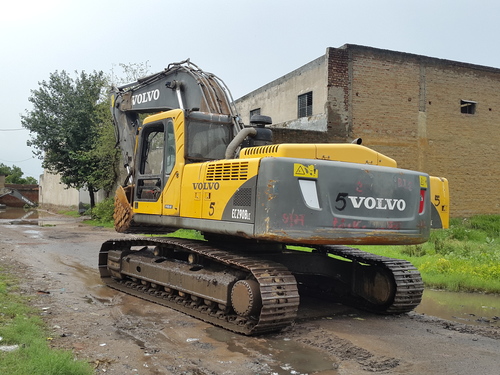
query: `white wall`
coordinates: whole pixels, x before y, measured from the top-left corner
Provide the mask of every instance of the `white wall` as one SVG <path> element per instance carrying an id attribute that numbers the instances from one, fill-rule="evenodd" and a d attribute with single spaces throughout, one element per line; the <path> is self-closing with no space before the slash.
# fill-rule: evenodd
<path id="1" fill-rule="evenodd" d="M 280 127 L 286 127 L 292 129 L 314 130 L 319 131 L 326 131 L 326 112 L 325 107 L 327 100 L 327 59 L 325 54 L 298 69 L 250 93 L 235 101 L 236 106 L 245 124 L 249 124 L 250 111 L 259 108 L 261 115 L 267 115 L 272 116 L 273 123 Z M 315 121 L 308 121 L 308 118 L 298 119 L 298 96 L 311 91 L 313 94 L 313 103 L 312 116 Z M 314 124 L 312 129 L 310 124 Z"/>
<path id="2" fill-rule="evenodd" d="M 88 191 L 84 189 L 79 190 L 72 188 L 65 188 L 65 185 L 61 183 L 60 175 L 52 174 L 44 170 L 44 174 L 40 176 L 39 193 L 39 205 L 46 208 L 55 207 L 61 208 L 76 209 L 80 208 L 82 204 L 90 204 L 90 199 Z M 96 203 L 104 199 L 104 193 L 99 191 L 96 195 Z"/>

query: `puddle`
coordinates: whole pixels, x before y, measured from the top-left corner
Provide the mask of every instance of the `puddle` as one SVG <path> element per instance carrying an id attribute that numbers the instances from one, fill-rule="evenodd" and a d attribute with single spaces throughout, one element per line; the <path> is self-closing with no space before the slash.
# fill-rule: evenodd
<path id="1" fill-rule="evenodd" d="M 256 352 L 269 358 L 267 364 L 271 370 L 271 374 L 280 375 L 311 375 L 319 372 L 328 371 L 329 374 L 336 374 L 332 360 L 325 354 L 296 342 L 281 338 L 265 337 L 260 337 L 259 340 L 249 337 L 237 335 L 228 331 L 214 327 L 209 327 L 206 331 L 208 336 L 216 341 L 223 342 L 227 345 L 228 350 L 250 356 Z"/>
<path id="2" fill-rule="evenodd" d="M 79 222 L 82 219 L 63 215 L 57 215 L 42 210 L 40 211 L 32 209 L 26 211 L 24 208 L 12 207 L 7 207 L 4 209 L 0 209 L 0 225 L 27 225 L 50 226 Z"/>
<path id="3" fill-rule="evenodd" d="M 35 239 L 43 238 L 42 237 L 42 233 L 40 231 L 36 230 L 25 230 L 24 233 L 28 235 L 28 237 Z"/>
<path id="4" fill-rule="evenodd" d="M 425 289 L 422 302 L 415 310 L 416 312 L 457 322 L 474 325 L 500 327 L 500 296 L 487 294 L 451 292 Z"/>
<path id="5" fill-rule="evenodd" d="M 4 209 L 0 209 L 0 224 L 25 224 L 23 225 L 30 224 L 35 225 L 39 222 L 37 220 L 38 218 L 38 210 L 26 210 L 22 208 L 14 207 L 7 207 Z"/>

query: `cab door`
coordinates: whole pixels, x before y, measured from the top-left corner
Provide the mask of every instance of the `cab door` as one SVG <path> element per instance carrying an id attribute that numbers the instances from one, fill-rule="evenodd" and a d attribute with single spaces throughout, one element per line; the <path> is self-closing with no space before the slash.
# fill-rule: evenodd
<path id="1" fill-rule="evenodd" d="M 162 208 L 162 192 L 168 177 L 168 167 L 167 163 L 172 161 L 167 158 L 168 150 L 166 147 L 167 143 L 166 130 L 168 126 L 168 118 L 163 120 L 150 123 L 143 126 L 139 142 L 138 162 L 136 160 L 137 170 L 135 178 L 135 188 L 134 211 L 138 213 L 153 214 L 161 214 Z"/>

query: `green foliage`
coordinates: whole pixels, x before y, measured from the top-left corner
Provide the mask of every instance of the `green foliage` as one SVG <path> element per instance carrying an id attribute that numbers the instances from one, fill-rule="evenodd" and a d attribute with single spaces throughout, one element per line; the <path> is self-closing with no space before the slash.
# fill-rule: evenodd
<path id="1" fill-rule="evenodd" d="M 474 216 L 469 219 L 465 221 L 464 225 L 468 226 L 472 229 L 482 231 L 487 237 L 492 238 L 500 238 L 500 215 L 477 215 L 479 216 Z"/>
<path id="2" fill-rule="evenodd" d="M 101 202 L 97 203 L 94 207 L 90 209 L 90 213 L 91 217 L 95 222 L 100 224 L 109 223 L 113 223 L 114 203 L 114 198 L 107 198 Z"/>
<path id="3" fill-rule="evenodd" d="M 190 239 L 197 240 L 204 240 L 204 236 L 198 231 L 189 229 L 178 229 L 178 230 L 172 233 L 167 234 L 166 236 L 169 237 L 174 237 Z"/>
<path id="4" fill-rule="evenodd" d="M 15 293 L 12 280 L 8 278 L 4 271 L 0 269 L 0 305 L 2 309 L 0 316 L 0 335 L 2 339 L 1 345 L 18 345 L 19 349 L 9 352 L 0 352 L 0 374 L 23 375 L 27 374 L 38 375 L 91 375 L 93 371 L 90 365 L 81 361 L 75 361 L 71 352 L 50 349 L 46 339 L 48 335 L 45 326 L 34 310 L 27 305 L 25 299 Z"/>
<path id="5" fill-rule="evenodd" d="M 113 191 L 118 175 L 117 168 L 119 153 L 116 147 L 116 140 L 114 127 L 112 121 L 111 114 L 108 102 L 102 102 L 96 108 L 99 121 L 96 141 L 93 147 L 89 152 L 92 159 L 97 161 L 97 168 L 93 169 L 87 177 L 89 183 L 98 190 L 101 189 L 108 192 Z"/>
<path id="6" fill-rule="evenodd" d="M 35 154 L 43 159 L 42 166 L 50 171 L 61 175 L 61 180 L 66 186 L 78 189 L 87 188 L 93 205 L 93 193 L 103 186 L 108 186 L 108 182 L 103 183 L 99 177 L 106 176 L 114 176 L 113 158 L 107 154 L 103 157 L 100 140 L 102 127 L 110 126 L 110 118 L 103 115 L 103 106 L 108 107 L 100 102 L 102 92 L 107 83 L 102 72 L 94 72 L 90 74 L 82 72 L 74 78 L 70 77 L 65 71 L 59 72 L 51 73 L 48 81 L 39 82 L 39 88 L 31 91 L 31 96 L 29 100 L 34 108 L 21 117 L 22 125 L 30 131 L 31 138 L 27 143 L 35 148 Z"/>
<path id="7" fill-rule="evenodd" d="M 401 252 L 403 254 L 413 257 L 420 257 L 425 255 L 426 253 L 425 248 L 424 250 L 423 245 L 406 245 L 402 247 Z"/>
<path id="8" fill-rule="evenodd" d="M 432 230 L 429 242 L 422 245 L 412 246 L 396 246 L 392 247 L 372 246 L 363 247 L 364 250 L 382 255 L 409 260 L 419 269 L 426 285 L 434 287 L 443 288 L 453 291 L 479 291 L 500 293 L 500 215 L 482 215 L 464 219 L 452 219 L 449 229 Z"/>
<path id="9" fill-rule="evenodd" d="M 34 178 L 30 176 L 22 177 L 24 173 L 22 172 L 21 168 L 14 165 L 10 167 L 0 162 L 0 175 L 6 175 L 5 182 L 11 184 L 38 184 L 38 181 Z"/>

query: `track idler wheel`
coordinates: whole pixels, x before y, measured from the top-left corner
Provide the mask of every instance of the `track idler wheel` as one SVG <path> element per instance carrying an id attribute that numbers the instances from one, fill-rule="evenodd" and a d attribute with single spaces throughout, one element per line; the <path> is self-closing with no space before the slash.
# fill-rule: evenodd
<path id="1" fill-rule="evenodd" d="M 376 267 L 371 268 L 365 267 L 363 273 L 358 273 L 357 294 L 362 297 L 367 301 L 372 304 L 372 309 L 383 311 L 385 308 L 393 302 L 396 289 L 396 285 L 392 276 L 388 273 Z"/>
<path id="2" fill-rule="evenodd" d="M 239 280 L 234 285 L 231 291 L 231 301 L 234 311 L 241 316 L 246 317 L 258 314 L 262 306 L 262 302 L 260 292 L 260 287 L 257 281 L 253 280 Z"/>

